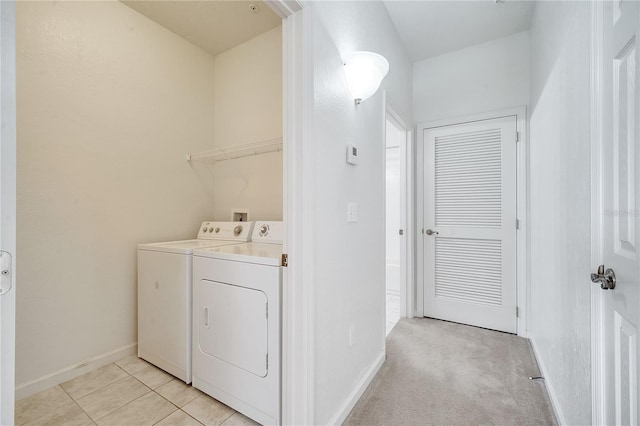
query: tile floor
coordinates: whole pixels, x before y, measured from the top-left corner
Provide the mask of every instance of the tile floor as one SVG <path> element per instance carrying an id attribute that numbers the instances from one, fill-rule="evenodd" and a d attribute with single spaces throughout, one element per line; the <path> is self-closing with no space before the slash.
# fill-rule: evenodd
<path id="1" fill-rule="evenodd" d="M 255 422 L 214 399 L 133 355 L 16 402 L 15 425 L 58 425 L 73 426 L 96 425 L 138 426 L 147 425 L 172 426 L 210 425 L 215 426 L 222 425 L 226 426 L 257 425 Z"/>
<path id="2" fill-rule="evenodd" d="M 387 290 L 386 295 L 386 335 L 388 335 L 400 319 L 400 298 L 399 293 L 392 290 Z"/>

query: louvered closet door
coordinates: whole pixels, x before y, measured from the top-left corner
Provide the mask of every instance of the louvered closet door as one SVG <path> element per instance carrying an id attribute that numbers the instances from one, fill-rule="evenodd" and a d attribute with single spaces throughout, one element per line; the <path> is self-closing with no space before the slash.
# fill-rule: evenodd
<path id="1" fill-rule="evenodd" d="M 448 320 L 508 332 L 516 333 L 516 116 L 493 119 L 424 130 L 425 217 L 424 222 L 425 233 L 422 237 L 424 248 L 424 316 Z M 428 229 L 435 231 L 431 236 L 426 233 Z"/>

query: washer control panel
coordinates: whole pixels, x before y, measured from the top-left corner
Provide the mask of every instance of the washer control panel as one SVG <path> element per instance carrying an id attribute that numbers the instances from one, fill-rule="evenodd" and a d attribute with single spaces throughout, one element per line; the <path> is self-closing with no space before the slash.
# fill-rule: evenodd
<path id="1" fill-rule="evenodd" d="M 200 227 L 197 238 L 200 239 L 214 239 L 227 240 L 250 241 L 252 233 L 254 222 L 203 222 Z"/>

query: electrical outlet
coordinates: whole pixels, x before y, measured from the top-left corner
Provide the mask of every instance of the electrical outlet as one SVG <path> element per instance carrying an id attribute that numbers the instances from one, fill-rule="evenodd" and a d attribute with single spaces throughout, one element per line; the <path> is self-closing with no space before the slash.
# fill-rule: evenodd
<path id="1" fill-rule="evenodd" d="M 358 213 L 357 210 L 357 203 L 353 202 L 349 202 L 347 208 L 347 222 L 349 223 L 353 223 L 357 222 Z"/>
<path id="2" fill-rule="evenodd" d="M 356 339 L 356 331 L 355 324 L 352 324 L 349 329 L 349 346 L 351 346 L 355 343 Z"/>

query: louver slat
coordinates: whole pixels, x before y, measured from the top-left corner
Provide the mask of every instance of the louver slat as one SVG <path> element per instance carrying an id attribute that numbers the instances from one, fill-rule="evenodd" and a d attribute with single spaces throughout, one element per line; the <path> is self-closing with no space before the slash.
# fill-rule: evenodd
<path id="1" fill-rule="evenodd" d="M 499 128 L 481 131 L 471 132 L 435 137 L 435 218 L 436 226 L 451 226 L 485 228 L 500 228 L 502 224 L 502 179 L 501 132 Z"/>
<path id="2" fill-rule="evenodd" d="M 476 240 L 453 238 L 437 238 L 436 242 L 435 273 L 435 296 L 468 302 L 496 306 L 502 305 L 502 257 L 501 242 L 497 240 Z"/>

